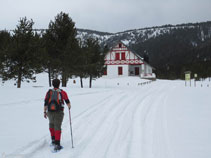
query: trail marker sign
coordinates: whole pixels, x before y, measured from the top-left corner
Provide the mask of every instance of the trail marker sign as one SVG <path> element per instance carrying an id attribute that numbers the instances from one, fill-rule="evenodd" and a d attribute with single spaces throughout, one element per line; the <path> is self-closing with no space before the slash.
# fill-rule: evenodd
<path id="1" fill-rule="evenodd" d="M 191 76 L 190 75 L 192 74 L 185 74 L 185 80 L 188 81 L 190 80 Z"/>
<path id="2" fill-rule="evenodd" d="M 186 71 L 185 74 L 185 87 L 186 85 L 186 81 L 190 81 L 190 87 L 191 85 L 191 71 Z"/>

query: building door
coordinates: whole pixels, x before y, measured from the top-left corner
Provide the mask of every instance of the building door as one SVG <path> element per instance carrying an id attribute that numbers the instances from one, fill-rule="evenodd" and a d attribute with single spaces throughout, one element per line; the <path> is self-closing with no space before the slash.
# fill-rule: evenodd
<path id="1" fill-rule="evenodd" d="M 140 74 L 139 69 L 139 67 L 135 67 L 135 75 L 138 76 Z"/>
<path id="2" fill-rule="evenodd" d="M 107 70 L 108 69 L 104 70 L 104 75 L 107 75 Z"/>
<path id="3" fill-rule="evenodd" d="M 122 69 L 123 71 L 122 67 L 118 67 L 118 75 L 122 75 L 122 71 L 123 73 Z"/>

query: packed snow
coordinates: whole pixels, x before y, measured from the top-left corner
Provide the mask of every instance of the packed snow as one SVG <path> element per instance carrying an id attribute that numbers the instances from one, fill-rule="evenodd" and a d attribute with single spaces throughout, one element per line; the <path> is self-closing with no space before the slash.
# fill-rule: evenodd
<path id="1" fill-rule="evenodd" d="M 211 158 L 211 106 L 210 102 L 211 86 L 211 81 L 207 80 L 203 81 L 196 81 L 196 88 L 193 81 L 185 87 L 185 82 L 178 80 L 174 81 L 164 80 L 159 80 L 152 82 L 135 77 L 107 78 L 100 78 L 93 81 L 93 88 L 88 88 L 89 79 L 84 79 L 84 88 L 80 88 L 80 82 L 78 78 L 74 79 L 70 79 L 66 88 L 62 88 L 68 93 L 72 105 L 71 112 L 73 129 L 74 147 L 72 149 L 71 140 L 69 118 L 67 107 L 65 109 L 65 115 L 62 127 L 63 130 L 62 135 L 61 144 L 65 148 L 57 153 L 51 153 L 50 148 L 50 134 L 48 130 L 48 120 L 43 118 L 43 103 L 46 91 L 49 90 L 47 74 L 39 74 L 36 83 L 23 83 L 21 89 L 17 89 L 14 85 L 14 81 L 10 81 L 0 85 L 1 102 L 0 105 L 0 157 L 7 158 L 48 158 L 52 157 L 61 158 Z M 75 85 L 72 80 L 76 81 Z"/>

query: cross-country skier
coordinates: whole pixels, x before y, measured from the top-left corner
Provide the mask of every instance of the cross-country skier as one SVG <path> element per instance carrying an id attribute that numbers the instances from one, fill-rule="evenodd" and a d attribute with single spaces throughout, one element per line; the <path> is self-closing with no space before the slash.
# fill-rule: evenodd
<path id="1" fill-rule="evenodd" d="M 46 95 L 44 103 L 44 118 L 47 118 L 48 116 L 49 122 L 49 128 L 51 136 L 52 142 L 51 144 L 54 146 L 54 150 L 55 152 L 61 150 L 62 148 L 61 144 L 60 146 L 61 131 L 61 127 L 64 115 L 64 100 L 70 110 L 71 106 L 67 93 L 63 90 L 59 89 L 60 81 L 59 79 L 54 79 L 52 82 L 52 84 L 54 88 L 49 90 Z"/>

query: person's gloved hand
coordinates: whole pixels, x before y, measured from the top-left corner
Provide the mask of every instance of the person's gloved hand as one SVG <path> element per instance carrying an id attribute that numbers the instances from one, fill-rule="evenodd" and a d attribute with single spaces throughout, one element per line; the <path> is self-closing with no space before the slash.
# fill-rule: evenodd
<path id="1" fill-rule="evenodd" d="M 48 113 L 44 112 L 44 118 L 47 119 L 47 114 Z"/>
<path id="2" fill-rule="evenodd" d="M 71 104 L 69 104 L 71 103 L 67 104 L 69 111 L 71 108 Z"/>

